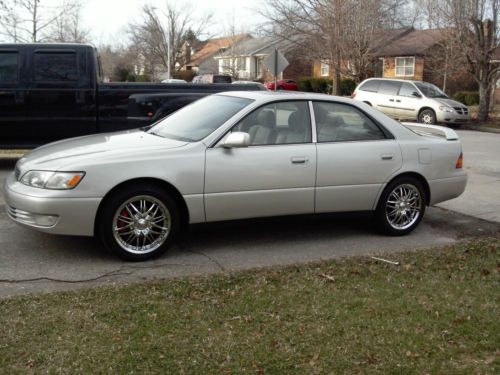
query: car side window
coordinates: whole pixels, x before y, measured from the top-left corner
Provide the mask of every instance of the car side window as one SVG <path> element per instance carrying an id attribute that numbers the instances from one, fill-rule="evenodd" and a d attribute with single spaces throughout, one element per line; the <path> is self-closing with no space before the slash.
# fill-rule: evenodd
<path id="1" fill-rule="evenodd" d="M 18 52 L 0 52 L 0 83 L 10 83 L 18 81 Z"/>
<path id="2" fill-rule="evenodd" d="M 392 81 L 381 81 L 381 83 L 378 92 L 379 94 L 392 95 L 397 95 L 398 92 L 401 85 L 401 83 L 400 82 Z"/>
<path id="3" fill-rule="evenodd" d="M 78 79 L 77 54 L 73 52 L 36 52 L 34 56 L 35 81 L 44 82 L 60 82 L 77 81 Z"/>
<path id="4" fill-rule="evenodd" d="M 250 133 L 250 145 L 267 145 L 312 143 L 310 115 L 307 101 L 288 101 L 286 102 L 270 103 L 255 110 L 233 127 L 232 132 L 238 131 Z"/>
<path id="5" fill-rule="evenodd" d="M 365 81 L 360 87 L 359 90 L 371 92 L 377 92 L 379 88 L 380 84 L 380 80 L 367 80 L 369 81 Z"/>
<path id="6" fill-rule="evenodd" d="M 418 92 L 417 91 L 417 90 L 412 84 L 404 82 L 401 87 L 399 91 L 399 96 L 412 97 L 417 97 L 413 94 Z"/>
<path id="7" fill-rule="evenodd" d="M 353 106 L 339 103 L 321 102 L 314 102 L 313 105 L 315 115 L 317 132 L 318 143 L 331 142 L 361 141 L 386 139 L 386 137 L 380 128 L 368 117 L 358 109 Z"/>

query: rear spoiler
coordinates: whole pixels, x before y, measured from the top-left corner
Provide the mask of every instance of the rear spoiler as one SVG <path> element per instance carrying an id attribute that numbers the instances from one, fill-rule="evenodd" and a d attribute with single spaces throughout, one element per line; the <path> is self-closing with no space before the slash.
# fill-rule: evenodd
<path id="1" fill-rule="evenodd" d="M 432 125 L 425 125 L 417 123 L 409 123 L 403 122 L 405 123 L 400 123 L 408 129 L 419 135 L 424 136 L 428 136 L 435 137 L 444 138 L 449 141 L 459 140 L 459 138 L 456 132 L 449 128 L 440 126 Z"/>

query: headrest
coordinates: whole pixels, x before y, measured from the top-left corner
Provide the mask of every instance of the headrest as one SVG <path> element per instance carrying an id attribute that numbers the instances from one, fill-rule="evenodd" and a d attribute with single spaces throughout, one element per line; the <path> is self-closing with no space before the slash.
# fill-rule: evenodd
<path id="1" fill-rule="evenodd" d="M 267 127 L 274 128 L 275 126 L 275 121 L 274 114 L 272 111 L 268 110 L 263 110 L 258 113 L 257 120 L 258 124 Z"/>

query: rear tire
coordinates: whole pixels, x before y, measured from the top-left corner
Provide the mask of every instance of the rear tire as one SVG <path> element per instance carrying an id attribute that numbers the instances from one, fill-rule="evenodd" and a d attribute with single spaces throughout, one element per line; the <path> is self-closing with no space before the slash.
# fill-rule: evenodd
<path id="1" fill-rule="evenodd" d="M 384 190 L 379 201 L 376 212 L 376 218 L 379 229 L 384 233 L 395 236 L 399 236 L 407 234 L 414 230 L 423 218 L 425 211 L 425 204 L 426 200 L 425 191 L 420 181 L 412 177 L 401 177 L 391 182 Z"/>
<path id="2" fill-rule="evenodd" d="M 105 202 L 98 221 L 98 230 L 99 236 L 105 247 L 123 259 L 130 261 L 142 261 L 158 257 L 167 251 L 179 232 L 181 226 L 179 212 L 176 202 L 167 193 L 157 186 L 145 184 L 140 184 L 133 186 L 127 187 L 115 193 Z"/>

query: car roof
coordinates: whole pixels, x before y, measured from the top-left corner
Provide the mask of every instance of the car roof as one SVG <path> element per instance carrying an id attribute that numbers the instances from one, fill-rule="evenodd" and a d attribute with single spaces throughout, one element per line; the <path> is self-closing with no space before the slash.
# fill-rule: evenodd
<path id="1" fill-rule="evenodd" d="M 372 78 L 368 78 L 361 82 L 361 84 L 368 81 L 375 80 L 383 80 L 390 81 L 405 82 L 416 83 L 416 82 L 423 83 L 421 82 L 426 83 L 426 82 L 416 80 L 412 80 L 393 78 L 386 78 L 378 77 L 380 78 L 374 77 Z"/>
<path id="2" fill-rule="evenodd" d="M 346 103 L 353 103 L 353 100 L 349 97 L 342 97 L 325 94 L 291 91 L 232 91 L 230 92 L 221 92 L 214 95 L 218 95 L 238 97 L 261 101 L 286 100 L 325 100 Z"/>

